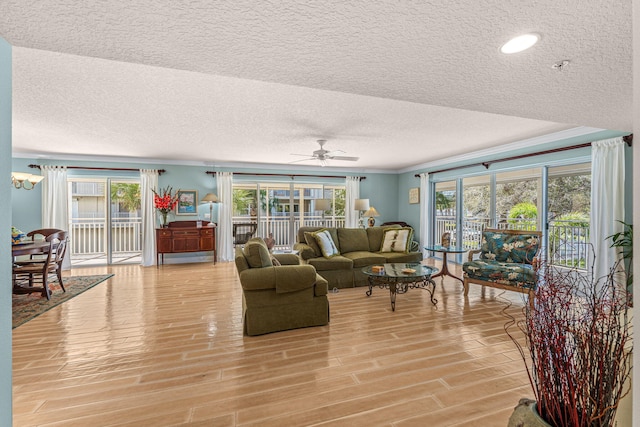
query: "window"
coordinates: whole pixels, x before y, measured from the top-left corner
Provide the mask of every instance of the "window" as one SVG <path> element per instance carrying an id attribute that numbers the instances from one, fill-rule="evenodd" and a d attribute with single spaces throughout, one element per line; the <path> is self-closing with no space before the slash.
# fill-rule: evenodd
<path id="1" fill-rule="evenodd" d="M 591 178 L 590 163 L 584 164 L 549 168 L 548 189 L 549 195 L 548 221 L 549 227 L 548 236 L 549 258 L 555 264 L 585 268 L 591 254 L 589 250 L 590 202 Z"/>
<path id="2" fill-rule="evenodd" d="M 292 248 L 298 230 L 302 226 L 318 226 L 337 227 L 344 226 L 345 220 L 345 186 L 332 184 L 262 182 L 258 183 L 234 183 L 233 190 L 233 223 L 253 222 L 257 224 L 256 236 L 265 237 L 272 235 L 276 242 L 275 248 Z M 321 211 L 314 208 L 316 199 L 328 199 L 330 203 L 330 209 L 326 211 Z"/>
<path id="3" fill-rule="evenodd" d="M 461 178 L 454 180 L 435 182 L 435 217 L 436 231 L 433 237 L 436 244 L 445 231 L 451 233 L 452 244 L 469 250 L 478 248 L 480 244 L 481 230 L 486 227 L 511 229 L 542 230 L 547 241 L 548 259 L 557 265 L 585 268 L 589 262 L 589 226 L 590 216 L 591 166 L 589 162 L 580 164 L 548 167 L 528 168 Z M 543 189 L 547 190 L 547 206 L 543 205 Z"/>

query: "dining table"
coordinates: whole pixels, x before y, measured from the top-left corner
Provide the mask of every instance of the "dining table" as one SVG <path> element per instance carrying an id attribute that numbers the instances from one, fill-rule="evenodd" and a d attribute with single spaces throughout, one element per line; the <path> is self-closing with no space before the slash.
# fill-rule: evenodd
<path id="1" fill-rule="evenodd" d="M 43 255 L 48 253 L 51 245 L 51 243 L 44 240 L 37 240 L 33 241 L 29 240 L 24 241 L 12 244 L 12 256 L 14 260 L 17 256 L 32 255 Z M 43 287 L 28 286 L 20 285 L 14 281 L 12 293 L 17 294 L 22 294 L 40 292 L 46 295 Z"/>
<path id="2" fill-rule="evenodd" d="M 30 255 L 45 254 L 49 252 L 50 243 L 43 240 L 38 240 L 34 241 L 29 240 L 13 244 L 12 245 L 12 255 L 14 258 L 18 256 Z"/>

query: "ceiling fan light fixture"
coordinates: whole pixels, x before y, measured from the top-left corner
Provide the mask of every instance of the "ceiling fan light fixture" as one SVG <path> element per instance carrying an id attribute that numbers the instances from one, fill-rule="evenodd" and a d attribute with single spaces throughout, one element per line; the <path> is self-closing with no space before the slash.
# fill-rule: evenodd
<path id="1" fill-rule="evenodd" d="M 532 47 L 534 45 L 539 41 L 540 37 L 537 33 L 528 33 L 513 38 L 501 46 L 500 51 L 505 54 L 511 54 L 521 52 Z"/>

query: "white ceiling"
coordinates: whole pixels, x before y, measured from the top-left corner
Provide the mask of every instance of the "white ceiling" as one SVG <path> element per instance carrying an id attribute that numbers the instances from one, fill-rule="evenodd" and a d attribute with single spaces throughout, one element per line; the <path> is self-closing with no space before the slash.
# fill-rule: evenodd
<path id="1" fill-rule="evenodd" d="M 331 161 L 330 166 L 340 168 L 397 170 L 581 126 L 626 131 L 632 130 L 631 1 L 572 0 L 508 1 L 303 1 L 207 0 L 106 2 L 74 0 L 3 0 L 0 4 L 0 35 L 14 46 L 13 154 L 57 158 L 95 156 L 103 159 L 150 160 L 221 165 L 237 162 L 283 164 L 299 159 L 289 153 L 310 153 L 317 148 L 316 139 L 328 139 L 327 150 L 338 149 L 361 159 L 356 162 Z M 531 30 L 541 34 L 541 41 L 529 51 L 509 56 L 499 53 L 499 46 L 511 37 Z M 553 63 L 567 58 L 571 64 L 562 72 L 552 68 Z M 317 166 L 313 161 L 295 164 Z"/>

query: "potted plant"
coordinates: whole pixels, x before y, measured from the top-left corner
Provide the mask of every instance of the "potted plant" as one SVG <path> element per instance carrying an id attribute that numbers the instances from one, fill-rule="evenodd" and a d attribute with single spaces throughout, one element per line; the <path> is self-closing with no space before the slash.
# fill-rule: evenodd
<path id="1" fill-rule="evenodd" d="M 624 230 L 607 237 L 607 239 L 611 239 L 611 247 L 616 247 L 622 249 L 622 257 L 625 263 L 625 270 L 627 279 L 626 283 L 628 292 L 631 292 L 631 288 L 633 279 L 632 267 L 633 249 L 633 224 L 628 224 L 622 221 L 618 221 L 624 225 Z"/>
<path id="2" fill-rule="evenodd" d="M 546 425 L 557 426 L 612 426 L 619 401 L 628 391 L 632 357 L 631 352 L 630 313 L 626 288 L 617 278 L 614 267 L 608 276 L 597 279 L 587 272 L 548 265 L 542 265 L 534 306 L 527 304 L 523 307 L 524 319 L 517 321 L 513 317 L 505 326 L 505 330 L 517 347 L 524 361 L 535 398 L 535 403 L 522 399 L 509 421 L 509 426 Z M 508 331 L 515 324 L 524 334 L 526 341 L 524 345 Z"/>

